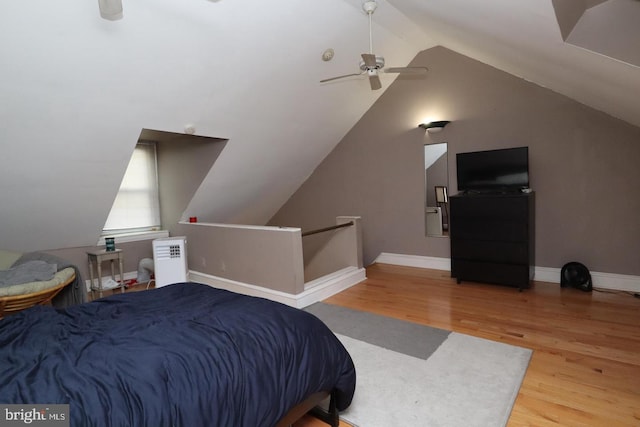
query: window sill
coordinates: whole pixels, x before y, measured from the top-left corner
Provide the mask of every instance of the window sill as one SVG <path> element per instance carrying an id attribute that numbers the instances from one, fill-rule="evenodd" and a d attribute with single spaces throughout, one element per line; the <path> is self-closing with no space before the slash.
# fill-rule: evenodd
<path id="1" fill-rule="evenodd" d="M 96 246 L 105 246 L 105 238 L 109 237 L 115 239 L 116 244 L 123 243 L 141 241 L 149 240 L 153 240 L 159 238 L 164 238 L 169 237 L 168 231 L 164 230 L 157 231 L 152 231 L 129 233 L 116 234 L 112 235 L 105 236 L 101 236 Z"/>

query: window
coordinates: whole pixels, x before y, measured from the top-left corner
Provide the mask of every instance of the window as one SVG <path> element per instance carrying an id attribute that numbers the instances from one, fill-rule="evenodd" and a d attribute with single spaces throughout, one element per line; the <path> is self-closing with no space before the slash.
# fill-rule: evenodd
<path id="1" fill-rule="evenodd" d="M 159 229 L 160 225 L 160 214 L 158 188 L 156 150 L 156 144 L 152 142 L 138 142 L 126 171 L 119 190 L 103 230 L 103 235 L 137 232 Z"/>

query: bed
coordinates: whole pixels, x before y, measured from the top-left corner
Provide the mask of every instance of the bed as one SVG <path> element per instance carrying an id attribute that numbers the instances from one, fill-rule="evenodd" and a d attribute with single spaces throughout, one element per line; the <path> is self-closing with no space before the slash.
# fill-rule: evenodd
<path id="1" fill-rule="evenodd" d="M 331 409 L 335 411 L 327 419 L 337 421 L 337 412 L 349 407 L 355 389 L 356 373 L 350 356 L 334 334 L 318 319 L 309 313 L 264 299 L 242 295 L 195 283 L 179 283 L 152 290 L 113 295 L 93 302 L 62 309 L 38 306 L 8 317 L 0 322 L 0 402 L 15 404 L 70 404 L 71 426 L 193 426 L 248 427 L 288 425 L 327 395 L 331 395 Z"/>

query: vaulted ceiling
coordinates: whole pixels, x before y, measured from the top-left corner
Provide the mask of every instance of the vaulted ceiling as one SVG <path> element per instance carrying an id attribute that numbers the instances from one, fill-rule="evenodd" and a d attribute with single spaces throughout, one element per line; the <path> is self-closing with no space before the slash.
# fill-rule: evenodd
<path id="1" fill-rule="evenodd" d="M 184 213 L 207 221 L 264 224 L 386 89 L 393 83 L 393 75 L 382 76 L 382 90 L 372 92 L 365 78 L 355 77 L 320 85 L 321 78 L 357 72 L 360 54 L 368 51 L 368 22 L 359 0 L 324 0 L 317 2 L 274 0 L 124 0 L 124 19 L 112 22 L 100 18 L 97 0 L 5 0 L 0 7 L 0 198 L 0 248 L 26 250 L 95 245 L 138 137 L 143 128 L 182 133 L 191 124 L 197 134 L 230 140 Z M 374 17 L 374 52 L 385 57 L 388 66 L 406 66 L 419 51 L 440 45 L 536 83 L 640 127 L 640 119 L 637 17 L 639 0 L 489 0 L 379 0 Z M 330 47 L 336 52 L 332 61 L 322 61 L 322 53 Z M 416 117 L 407 118 L 407 127 L 416 126 Z"/>

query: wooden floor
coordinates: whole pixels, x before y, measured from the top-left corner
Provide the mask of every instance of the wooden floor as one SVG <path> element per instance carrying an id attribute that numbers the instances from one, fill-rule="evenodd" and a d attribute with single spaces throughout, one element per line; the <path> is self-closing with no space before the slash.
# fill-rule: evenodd
<path id="1" fill-rule="evenodd" d="M 561 288 L 558 284 L 534 283 L 531 289 L 519 293 L 516 288 L 472 283 L 456 284 L 448 272 L 378 264 L 367 268 L 367 280 L 325 301 L 329 303 L 366 311 L 532 349 L 533 355 L 507 426 L 640 426 L 640 300 L 626 293 L 583 292 L 575 289 Z M 295 427 L 320 427 L 326 424 L 306 418 L 296 423 Z"/>

